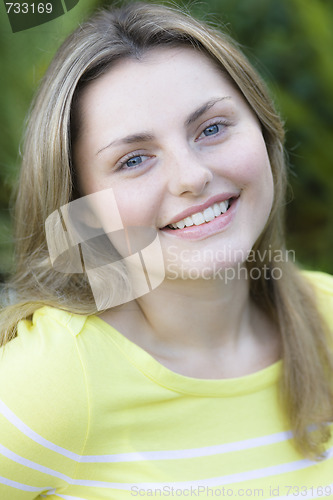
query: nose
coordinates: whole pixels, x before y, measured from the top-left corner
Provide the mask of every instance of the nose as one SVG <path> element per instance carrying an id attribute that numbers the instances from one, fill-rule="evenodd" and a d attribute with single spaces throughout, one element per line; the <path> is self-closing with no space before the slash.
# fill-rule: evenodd
<path id="1" fill-rule="evenodd" d="M 208 166 L 204 164 L 203 159 L 197 156 L 189 147 L 183 146 L 181 149 L 169 156 L 167 169 L 168 173 L 168 185 L 170 193 L 176 196 L 180 196 L 186 194 L 190 194 L 196 196 L 202 194 L 206 187 L 213 179 L 213 175 Z"/>

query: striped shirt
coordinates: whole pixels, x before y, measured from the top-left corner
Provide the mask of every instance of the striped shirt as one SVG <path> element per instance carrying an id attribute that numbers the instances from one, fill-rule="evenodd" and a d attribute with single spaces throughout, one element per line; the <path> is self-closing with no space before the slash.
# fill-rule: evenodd
<path id="1" fill-rule="evenodd" d="M 220 380 L 194 379 L 171 371 L 98 317 L 77 315 L 44 306 L 34 314 L 32 321 L 26 320 L 19 323 L 18 336 L 5 347 L 0 358 L 0 500 L 50 499 L 87 500 L 176 497 L 180 498 L 255 497 L 264 499 L 333 498 L 333 439 L 328 443 L 325 459 L 316 463 L 303 457 L 293 448 L 291 431 L 279 405 L 278 384 L 282 367 L 282 360 L 249 376 Z M 321 308 L 329 323 L 333 325 L 333 278 L 320 273 L 307 273 L 316 286 Z"/>

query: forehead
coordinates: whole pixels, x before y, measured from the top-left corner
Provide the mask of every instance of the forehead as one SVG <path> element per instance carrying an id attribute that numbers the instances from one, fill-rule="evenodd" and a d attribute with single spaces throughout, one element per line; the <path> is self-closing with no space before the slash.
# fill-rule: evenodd
<path id="1" fill-rule="evenodd" d="M 141 102 L 149 100 L 151 104 L 160 102 L 167 97 L 170 98 L 170 89 L 175 92 L 172 97 L 176 100 L 186 96 L 190 97 L 190 93 L 202 93 L 217 89 L 223 93 L 223 88 L 238 93 L 235 87 L 225 75 L 222 68 L 218 67 L 217 63 L 196 49 L 188 47 L 170 48 L 161 47 L 149 50 L 141 59 L 126 58 L 116 62 L 107 72 L 88 85 L 83 92 L 81 103 L 85 106 L 102 107 L 105 100 L 112 101 L 115 108 L 123 108 L 127 103 L 135 101 Z"/>

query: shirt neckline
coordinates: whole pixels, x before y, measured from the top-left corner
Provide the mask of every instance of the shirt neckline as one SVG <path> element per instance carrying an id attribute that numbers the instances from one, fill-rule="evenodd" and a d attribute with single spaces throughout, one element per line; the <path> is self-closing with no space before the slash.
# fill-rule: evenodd
<path id="1" fill-rule="evenodd" d="M 173 371 L 162 364 L 158 361 L 150 354 L 142 348 L 133 342 L 107 322 L 97 316 L 90 316 L 89 320 L 100 330 L 111 336 L 113 342 L 132 365 L 147 377 L 161 386 L 179 393 L 210 397 L 234 397 L 244 395 L 263 390 L 277 383 L 281 375 L 282 369 L 282 359 L 276 362 L 251 374 L 239 377 L 223 379 L 205 379 L 186 376 Z"/>

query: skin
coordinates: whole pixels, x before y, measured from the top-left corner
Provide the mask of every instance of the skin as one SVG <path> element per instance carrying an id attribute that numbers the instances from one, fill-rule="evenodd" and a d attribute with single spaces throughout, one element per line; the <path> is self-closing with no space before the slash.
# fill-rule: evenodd
<path id="1" fill-rule="evenodd" d="M 238 279 L 213 279 L 217 270 L 236 269 L 244 260 L 265 227 L 272 205 L 274 189 L 269 159 L 259 122 L 241 95 L 207 57 L 190 48 L 167 49 L 159 48 L 148 52 L 140 61 L 129 59 L 118 62 L 111 70 L 88 86 L 83 93 L 80 104 L 81 130 L 74 148 L 74 158 L 82 194 L 86 195 L 112 187 L 124 226 L 154 227 L 158 232 L 166 268 L 166 279 L 158 288 L 134 301 L 101 314 L 102 318 L 169 368 L 184 375 L 201 378 L 226 378 L 246 375 L 269 365 L 280 358 L 280 341 L 275 326 L 249 299 L 249 281 L 242 276 Z M 198 237 L 190 240 L 180 237 L 178 232 L 163 230 L 182 211 L 204 203 L 212 197 L 224 193 L 235 193 L 238 199 L 229 222 L 221 229 L 210 231 L 205 227 Z M 110 215 L 105 198 L 95 212 L 103 227 L 107 226 Z M 134 143 L 122 140 L 134 134 L 142 134 Z M 206 104 L 205 113 L 192 114 Z M 221 249 L 228 250 L 226 258 L 221 259 Z M 197 279 L 189 279 L 194 268 Z"/>

